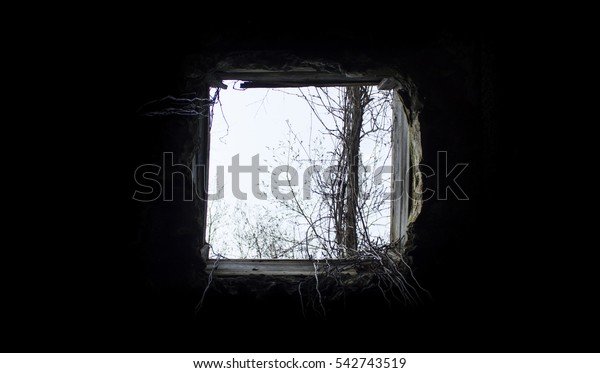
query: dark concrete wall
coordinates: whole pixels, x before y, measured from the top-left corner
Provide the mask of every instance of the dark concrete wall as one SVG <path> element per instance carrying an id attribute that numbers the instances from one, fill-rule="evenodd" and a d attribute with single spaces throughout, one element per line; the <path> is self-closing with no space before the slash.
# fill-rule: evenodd
<path id="1" fill-rule="evenodd" d="M 202 347 L 206 341 L 185 338 L 212 329 L 210 350 L 226 345 L 235 349 L 261 349 L 251 340 L 265 328 L 273 331 L 284 343 L 274 343 L 270 348 L 287 349 L 302 348 L 303 342 L 293 335 L 314 327 L 337 337 L 330 349 L 360 349 L 366 346 L 385 348 L 385 342 L 378 339 L 382 330 L 398 335 L 397 347 L 404 349 L 451 346 L 457 333 L 471 335 L 461 343 L 471 347 L 473 339 L 487 339 L 487 334 L 501 331 L 505 325 L 501 322 L 481 328 L 473 324 L 481 315 L 496 315 L 499 304 L 492 294 L 499 294 L 494 286 L 500 282 L 497 263 L 488 261 L 503 241 L 492 211 L 485 204 L 502 188 L 487 167 L 494 167 L 493 161 L 505 156 L 498 147 L 505 146 L 493 121 L 494 98 L 488 98 L 495 91 L 494 42 L 479 35 L 458 35 L 448 31 L 425 36 L 405 44 L 388 35 L 369 35 L 341 32 L 296 35 L 283 33 L 277 35 L 257 33 L 207 35 L 188 51 L 177 50 L 178 56 L 149 50 L 148 56 L 140 59 L 145 67 L 139 79 L 147 88 L 136 87 L 139 103 L 169 94 L 180 95 L 190 88 L 185 81 L 190 57 L 197 54 L 205 57 L 209 68 L 212 59 L 226 58 L 245 61 L 257 51 L 267 63 L 287 63 L 276 59 L 279 54 L 309 59 L 325 59 L 339 62 L 349 70 L 358 70 L 375 65 L 393 67 L 416 84 L 423 109 L 420 116 L 423 144 L 423 163 L 435 168 L 437 153 L 446 150 L 450 163 L 468 163 L 469 167 L 460 178 L 460 184 L 469 196 L 469 201 L 431 199 L 425 203 L 421 216 L 414 225 L 416 248 L 412 254 L 416 277 L 432 292 L 433 300 L 419 307 L 405 307 L 395 301 L 389 306 L 376 289 L 349 292 L 343 301 L 333 303 L 326 321 L 313 315 L 304 320 L 298 294 L 292 294 L 268 279 L 244 281 L 240 289 L 221 287 L 219 292 L 210 291 L 200 317 L 205 321 L 194 320 L 193 309 L 203 287 L 189 290 L 194 250 L 199 241 L 192 235 L 197 210 L 191 203 L 157 203 L 150 207 L 129 201 L 129 206 L 139 220 L 131 225 L 131 233 L 137 236 L 133 246 L 150 262 L 149 272 L 145 272 L 146 287 L 140 290 L 153 305 L 148 312 L 159 326 L 169 325 L 172 329 L 163 330 L 171 345 Z M 181 153 L 179 148 L 191 143 L 192 122 L 176 118 L 136 119 L 131 141 L 136 143 L 131 169 L 145 159 L 159 156 L 163 150 Z M 436 189 L 435 177 L 426 180 L 425 188 Z M 138 133 L 145 141 L 135 141 Z"/>
<path id="2" fill-rule="evenodd" d="M 320 28 L 305 27 L 301 33 L 292 28 L 244 21 L 236 26 L 168 27 L 161 22 L 126 26 L 118 37 L 102 38 L 84 51 L 77 48 L 62 69 L 52 70 L 58 81 L 65 75 L 79 82 L 68 93 L 79 100 L 65 115 L 75 122 L 67 131 L 76 140 L 68 140 L 52 161 L 69 167 L 58 179 L 69 200 L 54 196 L 58 210 L 68 203 L 78 207 L 59 223 L 51 224 L 52 214 L 47 210 L 44 239 L 58 244 L 47 252 L 48 264 L 19 274 L 17 298 L 8 297 L 14 316 L 23 331 L 9 336 L 14 350 L 57 351 L 458 351 L 521 351 L 537 347 L 546 350 L 571 349 L 577 330 L 589 327 L 591 308 L 575 311 L 537 276 L 539 262 L 527 260 L 546 233 L 524 230 L 533 213 L 518 213 L 530 198 L 514 186 L 524 173 L 521 161 L 525 142 L 514 128 L 528 128 L 516 119 L 528 93 L 522 69 L 530 44 L 517 35 L 480 26 L 466 30 L 426 27 Z M 133 201 L 133 172 L 139 164 L 156 162 L 163 151 L 173 151 L 178 161 L 187 162 L 193 150 L 188 139 L 197 130 L 193 120 L 178 117 L 142 118 L 137 111 L 145 102 L 190 91 L 187 62 L 194 55 L 219 56 L 252 51 L 287 51 L 304 58 L 318 57 L 344 61 L 359 68 L 376 61 L 392 65 L 415 82 L 424 108 L 420 116 L 425 164 L 434 166 L 437 152 L 447 150 L 449 161 L 470 163 L 460 180 L 471 200 L 427 201 L 414 228 L 416 249 L 411 253 L 416 276 L 434 298 L 416 309 L 386 303 L 377 291 L 355 292 L 332 306 L 327 321 L 313 315 L 304 320 L 298 297 L 267 278 L 240 288 L 235 296 L 222 287 L 209 294 L 200 321 L 193 315 L 205 280 L 195 277 L 202 265 L 198 260 L 197 204 L 178 202 L 143 204 Z M 264 333 L 276 338 L 263 346 L 255 337 Z M 308 345 L 296 334 L 309 332 L 316 339 Z M 560 321 L 549 327 L 540 314 Z M 45 274 L 34 281 L 25 279 L 33 272 Z M 262 286 L 270 289 L 257 296 L 254 288 Z M 394 345 L 381 336 L 393 334 Z M 434 188 L 433 179 L 427 179 L 425 187 Z M 537 275 L 534 282 L 524 273 Z"/>

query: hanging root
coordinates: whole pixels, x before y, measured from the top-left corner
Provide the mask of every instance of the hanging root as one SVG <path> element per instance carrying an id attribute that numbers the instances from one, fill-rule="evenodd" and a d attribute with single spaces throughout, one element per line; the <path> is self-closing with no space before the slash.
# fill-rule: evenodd
<path id="1" fill-rule="evenodd" d="M 212 283 L 213 279 L 213 274 L 214 272 L 218 267 L 220 260 L 224 257 L 219 254 L 217 254 L 217 258 L 210 273 L 209 273 L 207 281 L 207 285 L 205 287 L 201 298 L 198 304 L 196 305 L 195 310 L 195 315 L 197 315 L 201 308 L 202 308 L 206 294 Z"/>
<path id="2" fill-rule="evenodd" d="M 303 298 L 301 290 L 301 285 L 302 287 L 303 282 L 299 282 L 298 285 L 298 291 L 300 299 L 301 306 L 303 318 L 306 319 L 306 315 L 304 305 Z"/>
<path id="3" fill-rule="evenodd" d="M 395 249 L 396 245 L 390 244 L 377 247 L 373 246 L 364 249 L 365 256 L 373 259 L 369 267 L 374 276 L 378 279 L 378 287 L 384 295 L 388 293 L 398 299 L 395 293 L 399 293 L 399 299 L 406 305 L 415 306 L 422 303 L 421 293 L 425 293 L 430 297 L 429 292 L 422 287 L 415 278 L 412 270 L 406 261 L 402 253 L 398 253 Z M 382 282 L 385 286 L 380 286 Z"/>
<path id="4" fill-rule="evenodd" d="M 316 284 L 315 283 L 315 288 L 318 295 L 319 306 L 320 305 L 323 312 L 323 316 L 326 317 L 326 310 L 323 304 L 322 296 L 320 291 L 319 288 L 319 281 L 317 261 L 313 262 L 314 272 Z"/>
<path id="5" fill-rule="evenodd" d="M 364 291 L 370 288 L 378 289 L 384 299 L 391 307 L 393 303 L 399 303 L 413 307 L 423 303 L 423 295 L 425 294 L 431 299 L 430 293 L 420 285 L 403 254 L 398 253 L 396 244 L 389 244 L 362 248 L 354 258 L 348 258 L 343 261 L 326 261 L 324 265 L 320 266 L 318 261 L 313 261 L 314 275 L 313 280 L 304 280 L 298 284 L 298 289 L 303 315 L 306 319 L 305 304 L 313 304 L 313 310 L 319 314 L 326 316 L 326 302 L 344 297 L 347 289 L 352 287 L 354 291 Z M 302 284 L 314 281 L 314 291 L 302 292 Z M 347 271 L 354 268 L 358 275 L 349 275 Z M 323 295 L 323 290 L 328 294 L 327 300 Z"/>
<path id="6" fill-rule="evenodd" d="M 194 97 L 196 93 L 191 93 L 186 95 L 192 98 L 182 97 L 166 96 L 162 98 L 150 101 L 142 105 L 138 110 L 139 115 L 152 117 L 153 116 L 171 116 L 175 115 L 182 116 L 194 116 L 207 115 L 206 107 L 214 101 L 210 99 L 205 99 L 198 97 Z"/>

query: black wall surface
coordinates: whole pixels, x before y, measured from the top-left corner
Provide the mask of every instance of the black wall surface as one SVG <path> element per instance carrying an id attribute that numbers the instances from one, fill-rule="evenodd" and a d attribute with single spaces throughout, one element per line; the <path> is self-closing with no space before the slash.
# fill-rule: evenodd
<path id="1" fill-rule="evenodd" d="M 70 124 L 58 127 L 65 135 L 51 161 L 60 166 L 52 173 L 57 197 L 39 215 L 45 241 L 53 244 L 28 272 L 20 271 L 6 297 L 7 321 L 18 326 L 10 335 L 10 351 L 157 351 L 322 351 L 545 351 L 589 349 L 577 339 L 581 330 L 598 330 L 593 314 L 549 266 L 555 262 L 538 254 L 552 245 L 551 233 L 528 227 L 538 212 L 530 206 L 536 192 L 522 187 L 527 172 L 527 124 L 521 117 L 533 83 L 527 81 L 531 43 L 520 35 L 480 24 L 472 27 L 406 28 L 374 27 L 367 30 L 341 26 L 330 29 L 305 27 L 301 32 L 278 25 L 244 21 L 230 27 L 173 27 L 154 22 L 136 23 L 109 37 L 91 37 L 87 48 L 70 50 L 68 62 L 58 64 L 53 73 L 58 86 L 63 79 L 82 83 L 68 87 L 70 108 L 53 117 L 62 118 Z M 190 220 L 197 208 L 185 203 L 157 203 L 150 206 L 133 201 L 133 171 L 141 164 L 155 161 L 160 152 L 180 149 L 192 124 L 176 119 L 140 119 L 137 110 L 147 101 L 184 91 L 182 78 L 189 55 L 254 51 L 289 51 L 310 57 L 345 58 L 362 55 L 393 62 L 416 83 L 424 106 L 420 117 L 425 164 L 435 165 L 437 151 L 447 151 L 449 161 L 470 164 L 459 180 L 470 200 L 428 200 L 414 228 L 416 248 L 412 253 L 414 273 L 434 299 L 414 308 L 386 304 L 376 291 L 350 295 L 344 308 L 336 304 L 327 319 L 303 318 L 298 298 L 276 287 L 258 297 L 251 283 L 236 294 L 216 293 L 209 296 L 200 320 L 193 315 L 200 293 L 189 289 L 191 267 L 198 265 L 187 248 L 198 238 Z M 425 186 L 435 189 L 434 180 L 427 180 Z M 66 207 L 69 213 L 55 214 Z"/>

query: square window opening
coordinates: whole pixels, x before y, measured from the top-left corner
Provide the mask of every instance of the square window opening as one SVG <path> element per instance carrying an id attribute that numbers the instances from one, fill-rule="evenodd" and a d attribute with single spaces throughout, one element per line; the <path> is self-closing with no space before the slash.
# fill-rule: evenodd
<path id="1" fill-rule="evenodd" d="M 279 263 L 321 260 L 342 260 L 368 256 L 370 248 L 388 245 L 405 236 L 407 200 L 407 184 L 400 175 L 408 172 L 407 138 L 402 129 L 407 124 L 399 98 L 385 78 L 378 87 L 366 82 L 315 84 L 280 82 L 272 80 L 219 82 L 210 92 L 212 98 L 210 136 L 209 189 L 207 207 L 206 240 L 211 246 L 209 263 L 222 259 L 275 260 Z"/>

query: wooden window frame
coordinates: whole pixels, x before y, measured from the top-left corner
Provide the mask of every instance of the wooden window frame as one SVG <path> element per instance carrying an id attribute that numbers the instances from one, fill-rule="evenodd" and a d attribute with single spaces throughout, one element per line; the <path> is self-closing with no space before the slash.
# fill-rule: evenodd
<path id="1" fill-rule="evenodd" d="M 393 90 L 393 100 L 392 107 L 394 124 L 392 130 L 392 201 L 390 215 L 390 242 L 398 242 L 401 250 L 406 243 L 407 235 L 410 185 L 408 175 L 410 165 L 408 120 L 398 91 L 402 89 L 402 84 L 388 73 L 384 74 L 370 73 L 350 75 L 339 73 L 321 72 L 306 68 L 287 71 L 279 71 L 248 69 L 234 69 L 214 73 L 206 77 L 202 89 L 202 98 L 207 102 L 204 113 L 210 113 L 209 88 L 226 88 L 224 80 L 233 80 L 242 81 L 240 88 L 329 87 L 375 85 L 381 90 Z M 217 276 L 236 276 L 259 275 L 286 276 L 308 276 L 327 269 L 327 267 L 335 267 L 340 273 L 357 274 L 357 270 L 350 265 L 347 259 L 313 260 L 301 259 L 208 259 L 208 250 L 202 250 L 202 258 L 207 265 L 205 270 Z M 202 230 L 202 243 L 206 238 L 208 174 L 210 150 L 210 135 L 211 119 L 210 115 L 202 115 L 200 119 L 200 147 L 194 163 L 206 165 L 204 174 L 195 175 L 194 180 L 201 192 L 201 214 L 200 223 Z"/>

